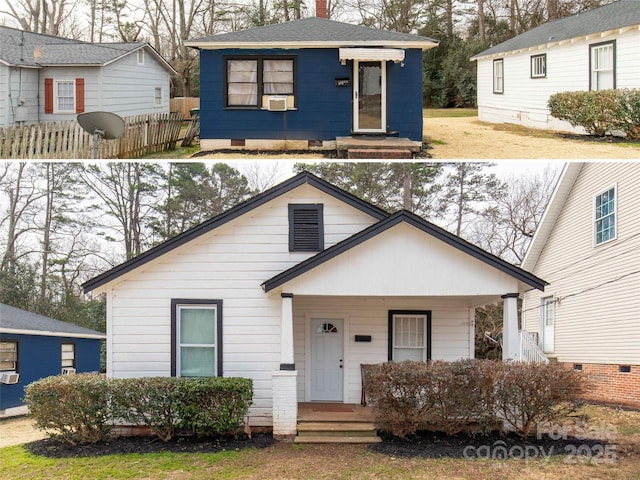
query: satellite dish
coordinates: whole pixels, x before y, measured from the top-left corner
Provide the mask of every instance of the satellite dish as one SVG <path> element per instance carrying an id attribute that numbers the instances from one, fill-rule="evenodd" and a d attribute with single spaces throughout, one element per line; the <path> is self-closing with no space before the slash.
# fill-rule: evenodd
<path id="1" fill-rule="evenodd" d="M 123 119 L 115 113 L 103 111 L 97 111 L 79 114 L 77 117 L 78 122 L 84 130 L 93 136 L 93 142 L 94 158 L 98 158 L 98 146 L 100 138 L 110 140 L 119 138 L 124 133 L 125 127 L 125 123 Z"/>

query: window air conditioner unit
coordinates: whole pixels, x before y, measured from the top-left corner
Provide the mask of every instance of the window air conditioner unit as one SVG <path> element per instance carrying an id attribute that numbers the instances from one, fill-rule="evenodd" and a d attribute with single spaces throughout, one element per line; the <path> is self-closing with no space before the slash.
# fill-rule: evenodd
<path id="1" fill-rule="evenodd" d="M 68 367 L 64 367 L 66 368 L 62 368 L 62 375 L 76 374 L 76 369 L 74 368 Z"/>
<path id="2" fill-rule="evenodd" d="M 287 96 L 268 96 L 268 111 L 287 111 Z"/>
<path id="3" fill-rule="evenodd" d="M 4 372 L 0 374 L 0 383 L 9 384 L 14 384 L 18 383 L 19 379 L 19 374 L 15 372 Z"/>

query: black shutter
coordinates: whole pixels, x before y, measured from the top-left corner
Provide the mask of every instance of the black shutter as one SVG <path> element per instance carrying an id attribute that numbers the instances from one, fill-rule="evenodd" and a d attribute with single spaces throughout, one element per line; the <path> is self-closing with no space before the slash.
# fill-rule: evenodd
<path id="1" fill-rule="evenodd" d="M 322 204 L 315 205 L 293 204 L 289 206 L 289 251 L 320 251 L 324 249 L 323 216 L 323 208 Z"/>

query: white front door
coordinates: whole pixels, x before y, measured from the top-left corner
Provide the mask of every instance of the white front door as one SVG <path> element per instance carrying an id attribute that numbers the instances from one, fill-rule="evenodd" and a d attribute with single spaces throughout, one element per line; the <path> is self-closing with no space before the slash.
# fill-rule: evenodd
<path id="1" fill-rule="evenodd" d="M 362 61 L 354 60 L 353 117 L 354 133 L 386 133 L 386 61 Z"/>
<path id="2" fill-rule="evenodd" d="M 544 353 L 554 353 L 555 321 L 555 303 L 553 297 L 543 297 L 541 308 L 542 312 L 541 319 L 542 345 Z"/>
<path id="3" fill-rule="evenodd" d="M 343 335 L 344 321 L 340 319 L 330 319 L 312 318 L 311 323 L 311 401 L 343 401 Z"/>

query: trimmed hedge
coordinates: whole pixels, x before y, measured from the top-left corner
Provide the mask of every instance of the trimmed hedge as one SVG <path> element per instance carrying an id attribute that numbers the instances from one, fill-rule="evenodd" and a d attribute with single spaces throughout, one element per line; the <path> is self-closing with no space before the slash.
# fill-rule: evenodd
<path id="1" fill-rule="evenodd" d="M 148 426 L 155 435 L 164 441 L 169 441 L 175 434 L 177 429 L 184 429 L 199 435 L 234 433 L 242 425 L 252 402 L 253 393 L 252 380 L 243 378 L 198 378 L 152 377 L 117 379 L 107 379 L 98 375 L 67 375 L 44 378 L 27 386 L 25 399 L 37 427 L 73 445 L 81 443 L 94 443 L 108 439 L 112 424 L 122 423 Z"/>
<path id="2" fill-rule="evenodd" d="M 575 127 L 581 126 L 590 134 L 602 136 L 618 131 L 623 133 L 630 139 L 640 139 L 640 89 L 618 89 L 613 90 L 563 92 L 552 95 L 549 99 L 548 104 L 551 115 L 561 120 L 565 120 Z"/>
<path id="3" fill-rule="evenodd" d="M 557 420 L 577 407 L 585 384 L 579 372 L 569 370 L 556 363 L 545 364 L 480 360 L 461 360 L 454 362 L 391 362 L 369 366 L 365 388 L 369 402 L 376 407 L 376 422 L 379 428 L 401 438 L 421 430 L 443 431 L 451 435 L 461 431 L 486 432 L 498 428 L 502 422 L 524 437 L 531 435 L 535 426 L 540 422 Z"/>

